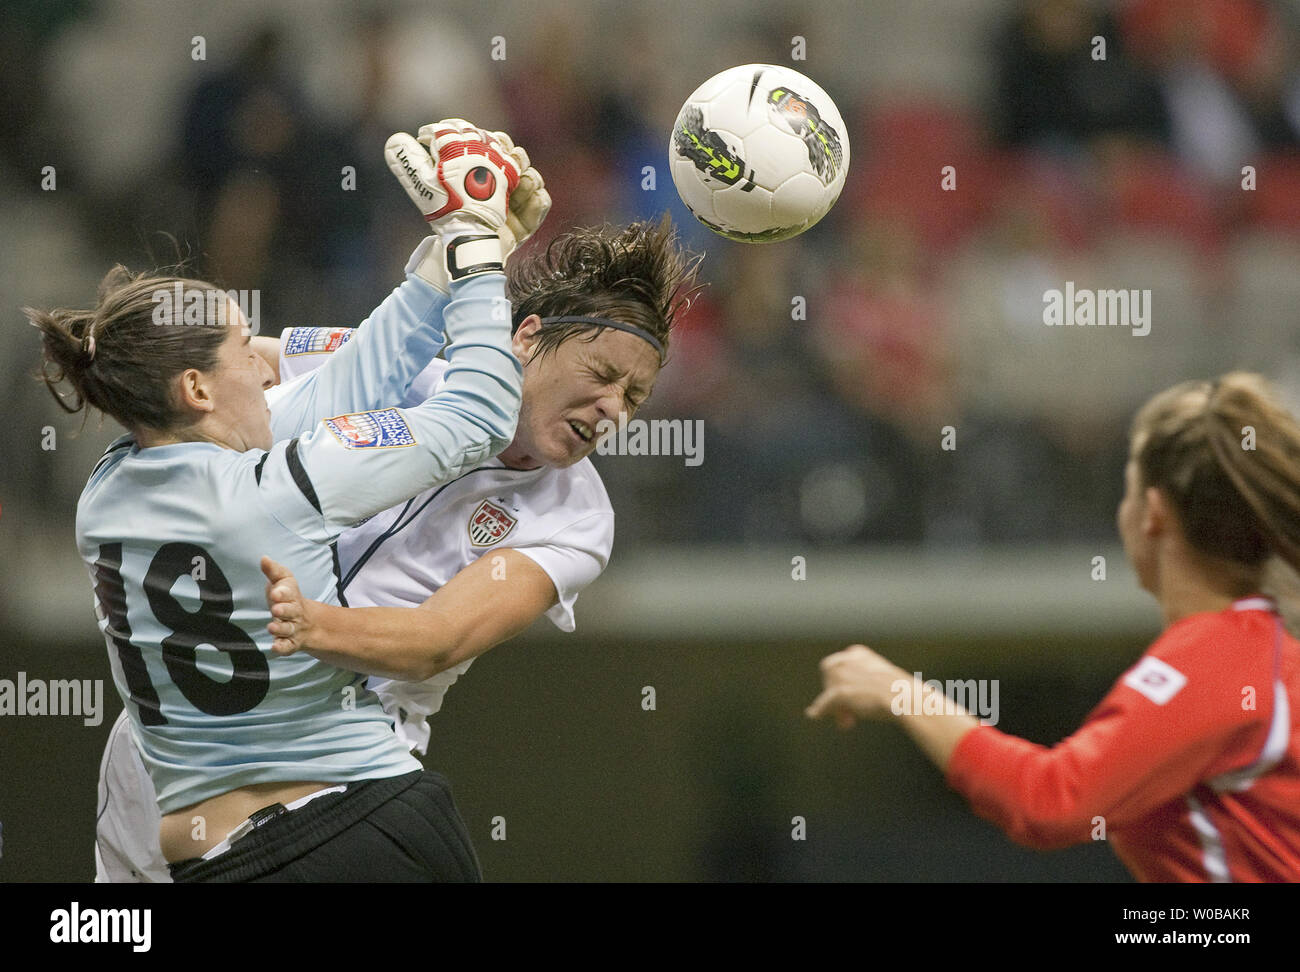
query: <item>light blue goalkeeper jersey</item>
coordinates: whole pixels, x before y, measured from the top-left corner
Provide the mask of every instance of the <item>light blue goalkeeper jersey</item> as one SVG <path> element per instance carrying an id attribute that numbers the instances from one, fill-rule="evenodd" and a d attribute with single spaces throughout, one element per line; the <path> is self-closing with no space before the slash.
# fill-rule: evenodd
<path id="1" fill-rule="evenodd" d="M 268 393 L 275 446 L 241 453 L 209 443 L 189 442 L 140 450 L 128 436 L 114 443 L 93 471 L 78 504 L 76 542 L 90 570 L 116 685 L 131 716 L 134 739 L 153 780 L 164 814 L 252 783 L 299 781 L 340 782 L 389 777 L 418 769 L 362 677 L 299 653 L 285 658 L 273 654 L 260 558 L 264 554 L 294 570 L 304 596 L 338 605 L 333 541 L 344 528 L 464 472 L 505 447 L 513 437 L 520 399 L 521 367 L 511 351 L 504 274 L 487 274 L 452 285 L 451 303 L 418 277 L 409 277 L 311 378 Z M 438 395 L 413 408 L 390 408 L 443 345 L 445 327 L 450 368 Z"/>

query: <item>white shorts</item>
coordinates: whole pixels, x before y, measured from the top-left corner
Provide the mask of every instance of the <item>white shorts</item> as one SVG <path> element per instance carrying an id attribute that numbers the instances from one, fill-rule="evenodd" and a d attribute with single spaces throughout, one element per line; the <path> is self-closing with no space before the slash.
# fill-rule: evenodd
<path id="1" fill-rule="evenodd" d="M 112 726 L 100 768 L 98 788 L 95 861 L 97 883 L 171 883 L 170 873 L 160 848 L 161 817 L 157 804 L 156 792 L 131 737 L 127 713 L 123 711 Z"/>

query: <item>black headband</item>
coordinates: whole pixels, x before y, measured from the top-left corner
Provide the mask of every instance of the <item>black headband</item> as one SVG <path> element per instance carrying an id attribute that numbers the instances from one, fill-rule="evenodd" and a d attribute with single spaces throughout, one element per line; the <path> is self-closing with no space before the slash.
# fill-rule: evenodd
<path id="1" fill-rule="evenodd" d="M 543 328 L 555 325 L 570 323 L 581 323 L 617 329 L 638 336 L 650 344 L 657 352 L 662 366 L 664 358 L 664 348 L 661 341 L 645 329 L 635 325 L 605 318 L 586 316 L 562 316 L 541 318 L 541 324 Z"/>

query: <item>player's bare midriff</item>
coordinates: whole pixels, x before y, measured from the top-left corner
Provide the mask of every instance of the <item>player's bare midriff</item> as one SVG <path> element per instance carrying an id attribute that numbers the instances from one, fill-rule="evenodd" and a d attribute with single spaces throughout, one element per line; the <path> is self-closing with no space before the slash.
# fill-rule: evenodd
<path id="1" fill-rule="evenodd" d="M 287 804 L 334 784 L 318 782 L 276 782 L 245 786 L 163 816 L 160 831 L 161 850 L 167 861 L 173 863 L 201 856 L 226 838 L 228 834 L 256 811 L 276 803 Z"/>

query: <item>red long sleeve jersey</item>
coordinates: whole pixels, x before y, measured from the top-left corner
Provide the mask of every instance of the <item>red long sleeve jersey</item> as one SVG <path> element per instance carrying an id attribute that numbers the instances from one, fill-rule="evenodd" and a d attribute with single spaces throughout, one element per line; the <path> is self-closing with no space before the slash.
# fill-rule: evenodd
<path id="1" fill-rule="evenodd" d="M 1191 615 L 1172 624 L 1094 709 L 1077 732 L 1050 749 L 984 726 L 968 731 L 954 750 L 946 773 L 949 784 L 969 799 L 975 812 L 1000 826 L 1015 842 L 1046 850 L 1084 842 L 1103 833 L 1127 868 L 1141 881 L 1300 881 L 1300 644 L 1283 630 L 1270 599 L 1253 596 L 1236 601 L 1228 610 Z"/>

